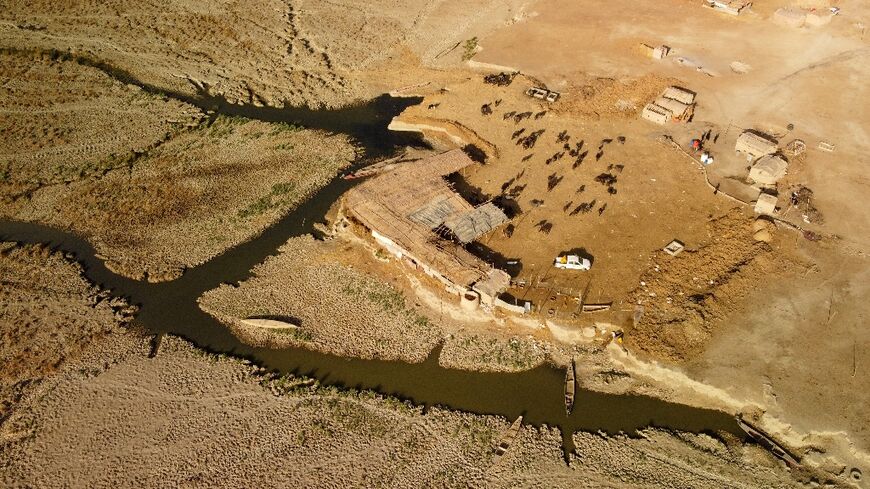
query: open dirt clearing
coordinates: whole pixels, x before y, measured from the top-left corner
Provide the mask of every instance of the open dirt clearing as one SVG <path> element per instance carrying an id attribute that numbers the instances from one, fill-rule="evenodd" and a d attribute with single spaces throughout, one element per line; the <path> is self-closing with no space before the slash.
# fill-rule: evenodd
<path id="1" fill-rule="evenodd" d="M 866 109 L 868 39 L 863 33 L 870 11 L 866 2 L 844 0 L 836 4 L 842 10 L 827 27 L 795 29 L 774 25 L 771 13 L 785 2 L 754 2 L 753 11 L 736 18 L 701 8 L 698 2 L 573 2 L 549 0 L 536 3 L 528 20 L 481 38 L 477 61 L 517 67 L 544 81 L 550 88 L 563 91 L 561 102 L 572 108 L 585 93 L 575 80 L 597 76 L 624 79 L 650 77 L 676 78 L 698 94 L 698 108 L 691 126 L 670 129 L 681 144 L 708 128 L 722 136 L 709 146 L 718 159 L 708 170 L 712 181 L 726 191 L 745 194 L 746 159 L 733 157 L 734 140 L 742 128 L 755 128 L 777 135 L 781 144 L 800 137 L 809 149 L 804 159 L 790 167 L 787 183 L 809 186 L 825 222 L 808 224 L 792 211 L 788 217 L 803 227 L 833 238 L 814 245 L 793 231 L 777 231 L 770 250 L 754 257 L 740 273 L 757 270 L 741 283 L 723 283 L 715 276 L 706 277 L 717 287 L 702 299 L 710 304 L 697 327 L 682 331 L 666 327 L 671 306 L 661 295 L 686 293 L 692 277 L 671 281 L 653 267 L 643 267 L 648 288 L 639 287 L 634 296 L 655 293 L 660 304 L 651 311 L 663 322 L 659 332 L 628 339 L 635 349 L 654 357 L 693 358 L 683 365 L 692 377 L 767 411 L 771 420 L 799 440 L 803 435 L 836 438 L 829 446 L 846 445 L 839 452 L 867 464 L 867 423 L 855 410 L 868 390 L 866 318 L 868 314 L 867 266 L 870 214 L 865 201 L 869 113 Z M 685 253 L 667 265 L 655 262 L 664 273 L 676 266 L 714 276 L 721 266 L 700 261 L 701 252 L 687 259 Z M 637 48 L 641 42 L 652 45 L 667 44 L 673 55 L 660 62 L 643 56 Z M 821 140 L 836 144 L 834 154 L 816 149 Z M 696 347 L 679 353 L 667 345 L 675 342 Z M 721 294 L 737 286 L 742 290 L 723 302 Z M 780 207 L 788 208 L 787 195 L 781 187 Z M 724 234 L 742 233 L 745 227 L 736 224 Z M 725 256 L 745 254 L 738 249 L 725 248 Z M 736 61 L 748 69 L 734 71 L 729 67 Z M 709 319 L 721 325 L 710 331 Z"/>
<path id="2" fill-rule="evenodd" d="M 450 86 L 448 91 L 427 96 L 422 104 L 408 109 L 399 118 L 400 122 L 445 129 L 448 136 L 430 129 L 425 132 L 438 144 L 453 145 L 452 136 L 484 148 L 491 155 L 485 164 L 464 169 L 457 185 L 474 203 L 494 199 L 516 214 L 506 226 L 482 238 L 479 248 L 495 265 L 504 267 L 510 259 L 519 262 L 508 267 L 515 277 L 509 293 L 520 300 L 531 301 L 535 314 L 566 325 L 579 336 L 582 328 L 604 323 L 628 330 L 637 327 L 632 347 L 659 357 L 682 358 L 698 354 L 709 337 L 708 329 L 724 317 L 724 305 L 731 311 L 755 282 L 772 273 L 779 273 L 792 262 L 790 247 L 780 243 L 773 254 L 771 245 L 753 240 L 753 215 L 746 207 L 717 193 L 707 185 L 698 164 L 662 143 L 660 137 L 665 132 L 636 119 L 650 88 L 659 93 L 671 80 L 649 77 L 624 83 L 598 80 L 585 96 L 565 95 L 565 101 L 550 106 L 533 100 L 522 92 L 535 81 L 519 75 L 508 88 L 488 85 L 479 76 Z M 569 251 L 590 258 L 593 270 L 586 272 L 554 270 L 553 258 Z M 682 256 L 670 257 L 660 249 L 675 238 L 688 247 Z M 586 304 L 611 303 L 610 311 L 587 314 L 579 312 L 581 295 Z M 652 284 L 658 279 L 686 290 L 671 290 Z M 636 325 L 638 305 L 649 309 Z M 616 99 L 624 102 L 622 110 L 613 105 Z M 494 113 L 488 114 L 480 107 L 491 107 Z M 658 305 L 670 311 L 659 315 Z M 714 300 L 704 303 L 703 298 L 715 295 Z M 527 143 L 537 133 L 533 146 Z"/>

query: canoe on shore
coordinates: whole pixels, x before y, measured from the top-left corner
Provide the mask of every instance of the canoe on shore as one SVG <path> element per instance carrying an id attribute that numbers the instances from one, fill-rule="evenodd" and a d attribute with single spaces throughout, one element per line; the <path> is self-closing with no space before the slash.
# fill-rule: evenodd
<path id="1" fill-rule="evenodd" d="M 266 329 L 297 329 L 299 325 L 284 321 L 272 319 L 254 318 L 249 318 L 245 319 L 241 319 L 240 322 L 246 325 Z"/>
<path id="2" fill-rule="evenodd" d="M 498 462 L 502 456 L 504 456 L 511 445 L 515 440 L 521 428 L 523 416 L 521 415 L 513 422 L 497 446 L 494 451 L 494 462 Z"/>
<path id="3" fill-rule="evenodd" d="M 574 406 L 576 387 L 575 365 L 573 357 L 571 363 L 566 370 L 565 397 L 566 413 L 570 416 Z"/>

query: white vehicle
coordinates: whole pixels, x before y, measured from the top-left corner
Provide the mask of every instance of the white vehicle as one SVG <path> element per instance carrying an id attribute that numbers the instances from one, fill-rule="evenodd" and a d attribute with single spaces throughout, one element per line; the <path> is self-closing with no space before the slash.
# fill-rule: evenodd
<path id="1" fill-rule="evenodd" d="M 554 266 L 559 269 L 578 270 L 589 270 L 591 267 L 591 263 L 589 259 L 583 258 L 577 255 L 563 255 L 558 257 L 554 261 Z"/>

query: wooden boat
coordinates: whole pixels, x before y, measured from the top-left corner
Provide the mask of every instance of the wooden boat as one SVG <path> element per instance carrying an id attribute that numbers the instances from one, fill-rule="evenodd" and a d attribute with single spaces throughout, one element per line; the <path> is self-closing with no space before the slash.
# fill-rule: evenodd
<path id="1" fill-rule="evenodd" d="M 494 462 L 498 462 L 502 456 L 504 456 L 511 445 L 515 440 L 521 428 L 523 416 L 519 416 L 511 425 L 499 443 L 494 450 Z"/>
<path id="2" fill-rule="evenodd" d="M 762 446 L 767 449 L 773 454 L 787 463 L 791 466 L 797 466 L 801 463 L 797 456 L 792 453 L 759 428 L 748 423 L 742 416 L 738 415 L 736 420 L 740 428 L 758 443 Z"/>
<path id="3" fill-rule="evenodd" d="M 575 365 L 573 357 L 571 363 L 566 370 L 565 395 L 566 415 L 570 415 L 573 409 L 575 397 L 576 385 Z"/>
<path id="4" fill-rule="evenodd" d="M 349 180 L 370 177 L 396 168 L 401 164 L 402 164 L 405 154 L 404 152 L 398 156 L 370 165 L 356 171 L 343 175 L 342 179 Z"/>

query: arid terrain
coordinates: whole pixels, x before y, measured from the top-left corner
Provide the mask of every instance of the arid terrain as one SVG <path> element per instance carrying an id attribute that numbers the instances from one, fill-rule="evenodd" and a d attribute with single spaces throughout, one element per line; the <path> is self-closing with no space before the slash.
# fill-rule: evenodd
<path id="1" fill-rule="evenodd" d="M 15 243 L 3 242 L 0 246 L 0 270 L 2 274 L 0 301 L 0 351 L 2 355 L 2 375 L 0 379 L 0 419 L 4 419 L 24 392 L 44 378 L 51 375 L 68 360 L 74 359 L 91 343 L 114 331 L 119 330 L 118 326 L 127 323 L 135 311 L 122 300 L 111 297 L 82 279 L 80 267 L 70 263 L 62 254 L 37 245 L 19 246 Z"/>
<path id="2" fill-rule="evenodd" d="M 870 6 L 859 0 L 760 0 L 734 16 L 692 0 L 595 0 L 377 1 L 134 2 L 11 2 L 0 14 L 0 218 L 46 225 L 88 240 L 97 257 L 65 254 L 60 243 L 23 245 L 0 224 L 0 485 L 14 487 L 286 486 L 292 480 L 316 487 L 790 487 L 802 485 L 865 487 L 870 472 L 870 429 L 864 407 L 870 402 L 870 336 L 865 327 L 870 309 L 870 208 L 866 203 L 870 128 L 868 71 Z M 354 358 L 421 363 L 436 349 L 441 367 L 473 371 L 517 372 L 576 364 L 579 387 L 619 395 L 645 395 L 749 419 L 798 459 L 788 465 L 761 445 L 725 432 L 689 433 L 651 428 L 622 436 L 527 425 L 498 464 L 492 454 L 512 419 L 413 404 L 367 391 L 323 386 L 313 379 L 257 368 L 258 349 L 291 347 Z M 504 297 L 515 309 L 472 304 L 407 257 L 398 258 L 337 199 L 328 213 L 303 214 L 286 229 L 318 223 L 315 234 L 271 236 L 272 226 L 366 154 L 405 154 L 405 163 L 459 147 L 478 162 L 448 177 L 449 187 L 474 206 L 493 203 L 509 218 L 464 248 L 512 276 Z M 163 313 L 159 324 L 136 320 L 137 307 L 170 309 L 183 296 L 216 320 L 209 331 L 252 353 L 252 361 L 211 354 L 169 333 L 154 358 L 148 358 L 153 332 L 184 330 Z M 734 150 L 747 129 L 772 140 L 788 166 L 784 177 L 765 188 L 748 178 L 753 159 Z M 690 117 L 660 125 L 641 118 L 644 107 L 673 85 L 696 94 Z M 221 270 L 184 274 L 229 250 L 266 236 L 269 250 L 252 249 L 250 276 L 218 277 Z M 360 120 L 381 121 L 397 132 L 419 133 L 427 144 L 408 150 L 378 140 Z M 411 102 L 391 123 L 366 103 L 385 93 Z M 87 280 L 99 260 L 113 273 L 134 279 L 111 290 Z M 556 270 L 552 259 L 568 252 L 590 259 L 591 271 Z M 559 92 L 550 102 L 526 95 L 534 86 Z M 773 197 L 776 209 L 759 213 L 760 191 Z M 292 108 L 310 114 L 318 129 L 301 125 Z M 786 25 L 784 14 L 815 20 L 801 27 Z M 674 239 L 685 247 L 675 256 L 662 250 Z M 571 437 L 577 449 L 563 458 L 562 443 Z M 660 60 L 649 54 L 662 44 L 670 49 Z"/>
<path id="3" fill-rule="evenodd" d="M 0 259 L 4 274 L 4 305 L 0 313 L 4 358 L 13 360 L 3 368 L 4 408 L 0 436 L 0 483 L 7 487 L 57 487 L 203 485 L 226 487 L 254 484 L 263 487 L 283 487 L 288 480 L 303 480 L 315 487 L 349 486 L 406 487 L 512 487 L 544 484 L 551 487 L 601 487 L 669 480 L 667 487 L 688 487 L 701 481 L 712 487 L 754 486 L 789 487 L 789 479 L 761 449 L 703 435 L 647 430 L 638 438 L 613 438 L 592 434 L 576 434 L 577 451 L 567 466 L 563 463 L 558 429 L 524 427 L 499 463 L 493 462 L 492 449 L 509 427 L 506 419 L 431 408 L 427 410 L 370 392 L 340 391 L 301 377 L 272 375 L 245 361 L 208 354 L 175 337 L 165 337 L 156 356 L 148 355 L 153 344 L 148 337 L 122 327 L 129 319 L 124 303 L 101 300 L 105 294 L 82 280 L 80 268 L 61 255 L 38 247 L 5 243 Z M 689 468 L 684 460 L 705 461 Z M 636 462 L 639 453 L 650 462 Z M 10 385 L 17 396 L 8 398 Z"/>
<path id="4" fill-rule="evenodd" d="M 0 67 L 11 80 L 0 89 L 0 100 L 4 101 L 1 121 L 4 138 L 1 160 L 3 197 L 0 206 L 0 215 L 50 224 L 87 236 L 120 274 L 157 281 L 176 277 L 184 270 L 254 236 L 319 187 L 354 158 L 355 150 L 346 138 L 303 129 L 287 124 L 275 124 L 221 116 L 210 119 L 195 107 L 121 83 L 100 70 L 69 60 L 23 54 L 4 54 Z"/>

